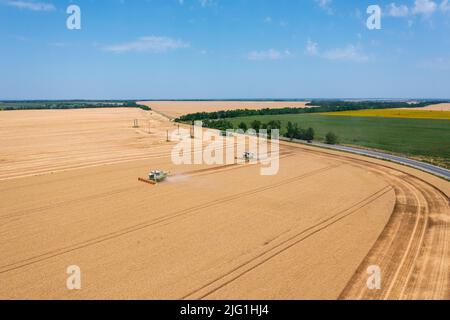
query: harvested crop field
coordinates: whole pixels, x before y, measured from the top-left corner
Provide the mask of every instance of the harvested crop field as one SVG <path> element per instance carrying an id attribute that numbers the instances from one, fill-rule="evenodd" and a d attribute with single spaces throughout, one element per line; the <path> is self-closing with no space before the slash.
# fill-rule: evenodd
<path id="1" fill-rule="evenodd" d="M 175 130 L 173 123 L 156 113 L 130 109 L 102 109 L 98 110 L 18 111 L 0 112 L 0 253 L 0 299 L 346 299 L 350 298 L 399 299 L 422 298 L 449 299 L 450 183 L 412 169 L 368 158 L 287 143 L 280 145 L 280 172 L 273 176 L 261 176 L 258 165 L 244 164 L 227 166 L 187 165 L 175 166 L 171 160 L 172 142 L 166 142 L 166 130 Z M 152 187 L 136 180 L 155 168 L 172 171 L 172 176 L 164 183 Z M 382 268 L 382 290 L 367 290 L 367 267 L 375 264 Z M 82 290 L 67 290 L 67 267 L 73 265 L 81 267 Z M 133 119 L 138 119 L 141 127 L 133 128 Z"/>
<path id="2" fill-rule="evenodd" d="M 143 101 L 137 103 L 151 107 L 154 110 L 170 118 L 177 118 L 183 115 L 201 112 L 210 112 L 227 110 L 244 109 L 255 110 L 268 108 L 270 109 L 293 108 L 306 108 L 307 102 L 291 101 L 274 101 L 272 102 L 264 101 L 192 101 Z"/>
<path id="3" fill-rule="evenodd" d="M 429 110 L 420 108 L 421 109 L 375 109 L 365 110 L 349 111 L 335 112 L 323 113 L 323 115 L 332 116 L 341 116 L 364 117 L 396 118 L 415 119 L 431 119 L 450 120 L 450 111 Z"/>
<path id="4" fill-rule="evenodd" d="M 416 109 L 423 110 L 440 111 L 450 111 L 450 103 L 443 103 L 439 104 L 431 105 L 425 107 L 419 108 L 410 108 L 413 110 L 418 110 Z"/>
<path id="5" fill-rule="evenodd" d="M 32 175 L 43 174 L 95 165 L 104 165 L 112 163 L 148 158 L 148 148 L 156 151 L 166 138 L 166 129 L 173 129 L 174 125 L 158 114 L 137 109 L 118 108 L 114 109 L 44 110 L 34 111 L 3 111 L 0 115 L 0 179 L 14 178 Z M 138 120 L 139 128 L 133 129 L 134 119 Z"/>

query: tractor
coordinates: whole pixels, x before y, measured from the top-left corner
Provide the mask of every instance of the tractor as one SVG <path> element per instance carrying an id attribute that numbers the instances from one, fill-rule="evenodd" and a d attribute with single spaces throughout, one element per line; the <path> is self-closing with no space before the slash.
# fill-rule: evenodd
<path id="1" fill-rule="evenodd" d="M 164 181 L 168 176 L 169 174 L 169 172 L 162 171 L 156 170 L 149 172 L 149 180 L 154 182 L 157 183 Z"/>
<path id="2" fill-rule="evenodd" d="M 243 159 L 247 162 L 248 162 L 252 161 L 255 157 L 254 153 L 250 152 L 244 152 L 243 157 Z"/>
<path id="3" fill-rule="evenodd" d="M 154 170 L 150 172 L 148 176 L 148 179 L 140 178 L 137 179 L 141 182 L 142 182 L 153 185 L 157 185 L 157 184 L 166 180 L 170 173 L 165 171 L 155 170 Z"/>

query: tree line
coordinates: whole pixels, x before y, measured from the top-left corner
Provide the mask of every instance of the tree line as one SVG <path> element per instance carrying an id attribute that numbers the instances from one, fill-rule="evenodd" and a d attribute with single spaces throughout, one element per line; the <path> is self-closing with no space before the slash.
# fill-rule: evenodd
<path id="1" fill-rule="evenodd" d="M 202 121 L 203 127 L 218 130 L 225 134 L 227 130 L 232 130 L 239 129 L 246 133 L 250 129 L 254 130 L 258 134 L 262 130 L 266 130 L 269 138 L 271 136 L 272 130 L 277 129 L 281 133 L 282 127 L 282 123 L 278 120 L 272 120 L 266 123 L 264 123 L 258 120 L 254 120 L 248 125 L 245 121 L 236 126 L 230 121 L 225 119 L 213 120 L 208 120 Z M 306 128 L 300 127 L 298 123 L 293 123 L 289 121 L 287 124 L 286 129 L 281 135 L 282 136 L 292 140 L 296 139 L 311 142 L 315 139 L 315 131 L 312 127 Z M 335 144 L 339 143 L 338 136 L 332 132 L 329 132 L 324 139 L 327 144 Z"/>
<path id="2" fill-rule="evenodd" d="M 311 107 L 317 106 L 315 107 L 327 108 L 331 110 L 340 111 L 362 110 L 369 109 L 386 109 L 409 108 L 419 108 L 434 104 L 442 103 L 448 101 L 420 101 L 416 102 L 398 101 L 379 101 L 367 100 L 357 101 L 335 100 L 313 100 L 305 105 Z"/>
<path id="3" fill-rule="evenodd" d="M 277 109 L 270 109 L 268 108 L 256 110 L 242 109 L 217 111 L 213 112 L 200 112 L 181 116 L 174 121 L 179 122 L 188 122 L 210 120 L 226 119 L 242 117 L 274 115 L 301 114 L 320 113 L 358 110 L 373 109 L 414 108 L 419 108 L 433 104 L 442 103 L 442 101 L 436 101 L 418 102 L 413 104 L 406 102 L 370 101 L 351 101 L 329 100 L 315 100 L 307 104 L 308 108 L 294 108 L 290 107 Z"/>
<path id="4" fill-rule="evenodd" d="M 139 108 L 148 111 L 152 110 L 150 107 L 138 104 L 134 101 L 14 101 L 12 102 L 6 102 L 0 103 L 0 110 L 10 111 L 17 110 L 50 110 L 79 109 L 104 108 Z"/>

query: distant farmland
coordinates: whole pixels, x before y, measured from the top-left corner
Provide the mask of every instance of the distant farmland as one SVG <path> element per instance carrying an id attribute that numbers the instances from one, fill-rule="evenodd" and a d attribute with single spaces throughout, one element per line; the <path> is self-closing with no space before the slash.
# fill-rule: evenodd
<path id="1" fill-rule="evenodd" d="M 266 123 L 272 120 L 281 120 L 284 131 L 289 121 L 297 123 L 303 128 L 313 127 L 315 131 L 317 140 L 324 140 L 325 135 L 331 130 L 338 135 L 341 144 L 354 145 L 374 149 L 382 150 L 424 160 L 445 167 L 450 168 L 450 120 L 385 118 L 373 117 L 332 116 L 315 114 L 302 114 L 297 115 L 261 116 L 230 119 L 235 126 L 242 122 L 246 122 L 249 126 L 253 120 L 257 120 Z"/>
<path id="2" fill-rule="evenodd" d="M 441 119 L 450 120 L 450 111 L 423 110 L 423 109 L 416 110 L 392 109 L 371 109 L 369 110 L 365 110 L 347 111 L 337 112 L 323 113 L 324 115 L 335 116 L 342 116 L 365 117 L 373 117 L 396 118 L 423 119 Z"/>
<path id="3" fill-rule="evenodd" d="M 98 100 L 94 101 L 84 100 L 64 100 L 60 101 L 52 100 L 44 100 L 40 101 L 0 101 L 0 111 L 4 110 L 8 111 L 19 110 L 51 110 L 74 109 L 81 109 L 104 108 L 140 108 L 146 110 L 150 110 L 150 108 L 146 106 L 140 105 L 133 101 L 124 101 L 108 100 L 102 101 Z"/>

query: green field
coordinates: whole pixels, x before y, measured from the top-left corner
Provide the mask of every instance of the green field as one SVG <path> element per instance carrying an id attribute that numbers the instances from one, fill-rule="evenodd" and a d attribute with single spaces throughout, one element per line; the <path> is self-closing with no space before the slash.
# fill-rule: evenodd
<path id="1" fill-rule="evenodd" d="M 331 130 L 338 135 L 341 144 L 345 144 L 386 151 L 419 159 L 448 168 L 450 167 L 450 120 L 420 119 L 407 119 L 387 118 L 332 116 L 313 114 L 303 114 L 301 115 L 284 115 L 248 117 L 229 119 L 236 126 L 243 121 L 249 125 L 255 119 L 265 123 L 271 120 L 280 120 L 283 125 L 282 133 L 289 121 L 298 123 L 303 128 L 313 127 L 316 132 L 316 140 L 323 141 L 326 134 Z"/>

